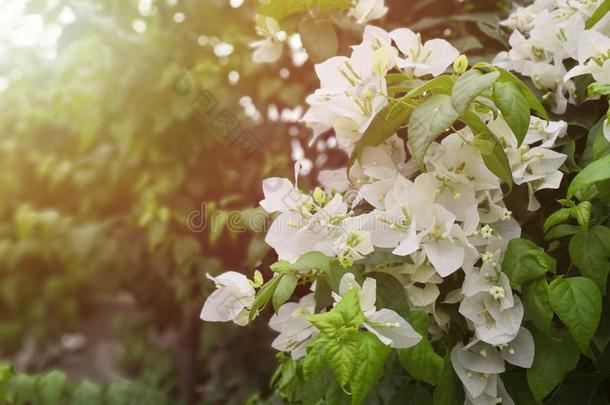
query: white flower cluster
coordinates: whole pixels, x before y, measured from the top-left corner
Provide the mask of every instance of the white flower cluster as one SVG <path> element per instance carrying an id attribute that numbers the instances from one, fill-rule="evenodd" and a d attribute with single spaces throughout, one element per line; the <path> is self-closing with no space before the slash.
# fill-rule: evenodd
<path id="1" fill-rule="evenodd" d="M 278 21 L 271 16 L 257 15 L 256 22 L 257 34 L 265 39 L 250 44 L 254 48 L 253 59 L 254 63 L 274 63 L 281 57 L 285 43 L 288 38 L 287 33 L 281 29 Z M 349 16 L 354 18 L 357 24 L 365 25 L 370 21 L 383 18 L 389 9 L 385 5 L 385 0 L 354 0 L 351 7 L 348 12 Z"/>
<path id="2" fill-rule="evenodd" d="M 585 100 L 579 100 L 573 78 L 586 74 L 592 74 L 595 81 L 610 85 L 610 19 L 608 15 L 602 19 L 589 30 L 585 30 L 585 24 L 603 0 L 537 0 L 529 7 L 520 7 L 502 24 L 514 30 L 509 38 L 510 50 L 499 54 L 494 61 L 495 65 L 516 71 L 531 78 L 534 85 L 544 93 L 544 98 L 553 106 L 554 113 L 563 114 L 566 110 L 568 103 L 575 104 Z"/>
<path id="3" fill-rule="evenodd" d="M 499 377 L 504 370 L 504 360 L 522 367 L 531 367 L 534 350 L 532 335 L 521 326 L 524 312 L 520 299 L 513 292 L 500 264 L 509 240 L 520 236 L 521 230 L 504 203 L 500 179 L 487 168 L 470 129 L 464 128 L 429 146 L 422 170 L 409 158 L 403 140 L 395 134 L 377 147 L 365 147 L 359 160 L 350 168 L 322 172 L 319 179 L 324 189 L 317 188 L 312 194 L 302 193 L 289 179 L 271 178 L 263 182 L 264 199 L 259 203 L 268 213 L 278 213 L 265 239 L 283 261 L 294 262 L 308 252 L 320 252 L 347 267 L 376 251 L 387 252 L 404 258 L 402 265 L 379 268 L 369 264 L 365 270 L 389 273 L 401 282 L 407 292 L 409 307 L 430 314 L 430 339 L 439 338 L 447 329 L 450 318 L 438 303 L 459 304 L 459 310 L 472 333 L 472 342 L 466 346 L 456 346 L 451 355 L 452 363 L 465 388 L 468 404 L 512 403 Z M 388 32 L 368 25 L 361 44 L 354 47 L 350 57 L 335 57 L 315 67 L 322 86 L 306 100 L 311 106 L 304 119 L 317 135 L 332 129 L 341 148 L 350 154 L 375 115 L 388 101 L 386 77 L 393 68 L 416 79 L 441 75 L 459 57 L 459 52 L 443 39 L 422 42 L 420 36 L 407 29 Z M 480 116 L 499 138 L 509 161 L 514 183 L 527 185 L 530 192 L 529 210 L 540 207 L 534 195 L 537 190 L 558 187 L 562 177 L 559 169 L 567 157 L 550 149 L 567 132 L 566 122 L 549 122 L 533 117 L 525 139 L 519 147 L 514 134 L 501 116 Z M 367 277 L 361 287 L 348 272 L 343 278 L 336 300 L 351 287 L 358 288 L 366 327 L 386 344 L 401 348 L 413 346 L 421 338 L 402 317 L 393 311 L 375 308 L 375 280 Z M 306 318 L 316 310 L 312 293 L 297 302 L 285 303 L 271 320 L 271 327 L 281 333 L 272 345 L 299 358 L 305 355 L 307 343 L 319 333 Z M 220 289 L 208 299 L 202 313 L 202 319 L 240 322 L 255 294 L 244 277 L 232 287 L 217 277 Z M 443 295 L 439 285 L 459 270 L 464 285 Z M 217 305 L 213 295 L 229 295 L 229 311 Z"/>
<path id="4" fill-rule="evenodd" d="M 313 129 L 315 137 L 332 128 L 336 135 L 338 144 L 349 153 L 377 112 L 388 103 L 386 76 L 388 72 L 394 68 L 399 68 L 416 77 L 422 77 L 428 75 L 437 76 L 443 73 L 459 55 L 458 51 L 445 40 L 435 39 L 423 43 L 419 35 L 406 28 L 397 29 L 389 33 L 379 27 L 367 26 L 364 31 L 362 44 L 354 46 L 350 57 L 340 56 L 334 57 L 316 66 L 316 72 L 320 80 L 321 87 L 305 100 L 311 107 L 302 119 Z"/>

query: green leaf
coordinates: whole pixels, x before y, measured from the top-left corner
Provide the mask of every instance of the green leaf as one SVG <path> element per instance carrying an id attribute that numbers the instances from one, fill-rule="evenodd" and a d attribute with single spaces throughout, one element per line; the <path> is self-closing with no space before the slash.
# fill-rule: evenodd
<path id="1" fill-rule="evenodd" d="M 453 108 L 459 113 L 457 114 L 462 114 L 469 109 L 470 105 L 475 98 L 484 91 L 491 88 L 500 75 L 500 73 L 496 70 L 483 74 L 479 69 L 471 69 L 459 77 L 454 86 L 451 95 Z"/>
<path id="2" fill-rule="evenodd" d="M 385 361 L 391 350 L 391 347 L 382 343 L 376 336 L 369 332 L 363 332 L 358 334 L 359 340 L 358 349 L 355 366 L 350 382 L 350 386 L 352 395 L 352 405 L 360 404 L 366 397 L 372 387 L 383 374 L 383 368 Z"/>
<path id="3" fill-rule="evenodd" d="M 75 390 L 72 396 L 70 403 L 74 405 L 84 404 L 97 405 L 103 403 L 102 391 L 100 387 L 87 380 L 83 380 L 78 386 Z"/>
<path id="4" fill-rule="evenodd" d="M 408 129 L 408 143 L 410 150 L 418 165 L 422 165 L 427 148 L 439 135 L 450 127 L 457 119 L 459 115 L 452 105 L 452 97 L 442 94 L 436 94 L 427 98 L 418 106 L 413 111 L 409 120 Z"/>
<path id="5" fill-rule="evenodd" d="M 418 97 L 422 95 L 427 92 L 439 93 L 444 94 L 450 95 L 455 82 L 452 76 L 446 75 L 442 75 L 435 78 L 425 82 L 425 83 L 413 89 L 406 94 L 406 98 L 413 98 Z"/>
<path id="6" fill-rule="evenodd" d="M 326 346 L 328 343 L 327 337 L 320 336 L 310 345 L 310 349 L 303 360 L 303 374 L 306 381 L 318 375 L 327 366 L 326 353 Z"/>
<path id="7" fill-rule="evenodd" d="M 65 374 L 60 371 L 54 370 L 42 376 L 38 382 L 38 387 L 39 393 L 38 395 L 41 405 L 54 405 L 59 403 L 67 381 Z"/>
<path id="8" fill-rule="evenodd" d="M 443 358 L 436 353 L 427 337 L 427 333 L 429 321 L 428 315 L 423 311 L 411 311 L 406 317 L 409 322 L 418 333 L 423 337 L 418 344 L 410 348 L 397 350 L 399 358 L 402 365 L 411 375 L 417 379 L 428 383 L 432 385 L 436 385 L 440 378 L 443 370 Z"/>
<path id="9" fill-rule="evenodd" d="M 546 279 L 542 278 L 523 284 L 523 300 L 526 313 L 529 318 L 539 330 L 551 336 L 551 326 L 554 313 L 550 302 L 549 287 Z"/>
<path id="10" fill-rule="evenodd" d="M 539 405 L 542 403 L 535 399 L 527 383 L 526 373 L 521 373 L 515 371 L 515 372 L 504 372 L 501 377 L 508 392 L 515 404 L 524 405 Z"/>
<path id="11" fill-rule="evenodd" d="M 600 237 L 604 236 L 593 230 L 582 229 L 572 237 L 569 246 L 569 250 L 570 256 L 573 262 L 579 269 L 582 275 L 594 281 L 598 286 L 602 292 L 606 292 L 606 285 L 610 268 L 610 264 L 604 242 Z"/>
<path id="12" fill-rule="evenodd" d="M 463 394 L 460 389 L 461 385 L 458 380 L 451 363 L 449 354 L 444 358 L 444 364 L 441 376 L 436 387 L 435 388 L 433 394 L 433 405 L 461 405 L 463 402 Z"/>
<path id="13" fill-rule="evenodd" d="M 258 311 L 264 308 L 265 306 L 272 298 L 276 289 L 284 275 L 278 275 L 270 280 L 261 287 L 257 294 L 254 302 L 250 310 L 249 317 L 249 323 L 254 318 Z"/>
<path id="14" fill-rule="evenodd" d="M 476 140 L 482 141 L 492 146 L 491 151 L 481 151 L 482 157 L 488 169 L 502 180 L 511 188 L 513 184 L 512 177 L 512 172 L 506 155 L 502 147 L 497 138 L 476 114 L 468 110 L 461 119 L 467 125 L 472 129 Z"/>
<path id="15" fill-rule="evenodd" d="M 584 277 L 575 277 L 571 278 L 562 278 L 554 280 L 549 287 L 550 300 L 554 311 L 560 319 L 567 327 L 582 352 L 586 353 L 589 349 L 589 344 L 596 330 L 600 320 L 602 304 L 602 299 L 600 291 L 595 283 L 589 279 Z"/>
<path id="16" fill-rule="evenodd" d="M 432 396 L 428 390 L 421 384 L 415 385 L 409 385 L 403 388 L 399 391 L 394 394 L 390 400 L 388 405 L 402 405 L 406 404 L 411 405 L 430 405 L 433 400 Z"/>
<path id="17" fill-rule="evenodd" d="M 359 333 L 356 332 L 342 336 L 342 338 L 334 340 L 329 340 L 326 350 L 326 358 L 335 375 L 340 386 L 344 387 L 348 384 L 356 366 L 356 360 L 360 342 L 359 339 Z"/>
<path id="18" fill-rule="evenodd" d="M 567 197 L 571 198 L 575 195 L 584 192 L 588 187 L 597 182 L 610 179 L 610 154 L 609 154 L 591 163 L 582 170 L 572 181 L 568 189 Z"/>
<path id="19" fill-rule="evenodd" d="M 566 380 L 552 396 L 545 405 L 563 405 L 568 404 L 591 405 L 599 405 L 608 404 L 608 399 L 606 395 L 597 396 L 599 392 L 604 392 L 603 387 L 599 385 L 606 377 L 598 373 L 591 374 L 569 376 Z"/>
<path id="20" fill-rule="evenodd" d="M 494 66 L 488 63 L 482 62 L 474 65 L 474 68 L 484 68 L 492 70 L 496 70 L 500 72 L 499 82 L 507 83 L 508 82 L 512 83 L 518 86 L 528 103 L 531 109 L 537 112 L 539 116 L 547 120 L 549 119 L 548 114 L 543 106 L 537 98 L 525 84 L 510 72 L 502 68 Z"/>
<path id="21" fill-rule="evenodd" d="M 371 276 L 377 281 L 376 296 L 376 305 L 377 309 L 385 308 L 390 309 L 405 317 L 409 314 L 409 306 L 405 288 L 394 276 L 383 273 L 376 273 Z"/>
<path id="22" fill-rule="evenodd" d="M 590 221 L 592 205 L 589 201 L 583 201 L 575 207 L 570 209 L 570 215 L 577 220 L 580 226 L 586 230 L 588 228 Z"/>
<path id="23" fill-rule="evenodd" d="M 328 312 L 309 316 L 308 320 L 319 329 L 321 333 L 331 337 L 342 337 L 342 333 L 347 330 L 356 330 L 364 321 L 364 317 L 360 305 L 358 291 L 354 288 L 348 291 L 334 308 Z"/>
<path id="24" fill-rule="evenodd" d="M 561 208 L 550 215 L 544 222 L 543 229 L 545 233 L 550 229 L 555 226 L 563 223 L 570 218 L 570 209 L 566 208 Z"/>
<path id="25" fill-rule="evenodd" d="M 308 272 L 314 270 L 320 270 L 323 272 L 327 272 L 330 268 L 330 261 L 328 257 L 319 251 L 312 251 L 314 252 L 309 252 L 300 257 L 295 263 L 290 263 L 286 261 L 278 261 L 270 266 L 271 270 L 279 273 L 283 273 L 291 271 L 304 272 Z"/>
<path id="26" fill-rule="evenodd" d="M 530 121 L 531 118 L 529 105 L 519 86 L 512 82 L 498 82 L 494 84 L 494 101 L 496 105 L 501 112 L 506 122 L 513 132 L 517 140 L 519 146 L 522 143 L 529 129 Z"/>
<path id="27" fill-rule="evenodd" d="M 566 224 L 562 224 L 554 227 L 549 231 L 545 234 L 545 240 L 549 240 L 558 239 L 563 237 L 572 235 L 580 231 L 580 227 L 573 225 Z"/>
<path id="28" fill-rule="evenodd" d="M 535 354 L 533 364 L 531 368 L 527 370 L 527 380 L 530 388 L 536 400 L 542 401 L 565 377 L 568 372 L 576 367 L 580 357 L 578 348 L 570 337 L 565 333 L 561 339 L 556 340 L 544 334 L 538 332 L 534 332 Z"/>
<path id="29" fill-rule="evenodd" d="M 318 277 L 316 280 L 316 284 L 314 294 L 314 300 L 316 305 L 314 313 L 320 313 L 324 309 L 332 305 L 333 303 L 332 295 L 332 291 L 325 277 Z"/>
<path id="30" fill-rule="evenodd" d="M 587 30 L 590 29 L 598 23 L 610 10 L 610 0 L 605 0 L 595 11 L 591 17 L 586 21 L 585 27 Z"/>
<path id="31" fill-rule="evenodd" d="M 542 277 L 548 272 L 555 273 L 556 261 L 534 243 L 528 240 L 520 238 L 516 238 L 509 241 L 508 246 L 502 264 L 502 270 L 508 277 L 512 287 L 517 287 L 526 282 L 532 280 Z"/>
<path id="32" fill-rule="evenodd" d="M 327 20 L 316 19 L 309 17 L 305 17 L 299 26 L 299 31 L 305 48 L 314 63 L 318 63 L 326 60 L 333 56 L 337 55 L 338 51 L 338 39 L 333 24 Z"/>
<path id="33" fill-rule="evenodd" d="M 284 303 L 289 300 L 293 293 L 298 283 L 298 277 L 293 274 L 285 274 L 281 279 L 278 284 L 273 294 L 272 302 L 274 310 L 277 312 Z"/>
<path id="34" fill-rule="evenodd" d="M 365 146 L 377 146 L 396 133 L 408 120 L 413 110 L 413 105 L 409 97 L 405 96 L 397 100 L 393 99 L 377 113 L 365 131 L 363 135 L 356 145 L 348 163 L 349 168 L 361 155 Z"/>
<path id="35" fill-rule="evenodd" d="M 595 82 L 588 85 L 587 90 L 587 96 L 588 98 L 592 98 L 597 95 L 601 95 L 606 96 L 610 95 L 610 84 L 597 82 Z"/>
<path id="36" fill-rule="evenodd" d="M 330 265 L 329 270 L 326 271 L 324 275 L 327 282 L 330 287 L 333 291 L 338 292 L 339 290 L 340 282 L 342 278 L 346 273 L 353 272 L 352 268 L 346 268 L 341 265 L 338 261 L 333 261 Z"/>
<path id="37" fill-rule="evenodd" d="M 432 385 L 436 385 L 440 380 L 443 370 L 443 358 L 436 353 L 425 333 L 419 343 L 413 347 L 406 349 L 399 349 L 398 352 L 399 359 L 403 367 L 415 378 Z"/>

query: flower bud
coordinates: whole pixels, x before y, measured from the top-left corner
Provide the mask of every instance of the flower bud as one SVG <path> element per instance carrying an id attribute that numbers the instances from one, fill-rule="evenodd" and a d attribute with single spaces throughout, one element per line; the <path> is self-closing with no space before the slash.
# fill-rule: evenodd
<path id="1" fill-rule="evenodd" d="M 453 67 L 455 72 L 459 74 L 463 73 L 467 70 L 469 62 L 468 63 L 468 59 L 465 54 L 461 54 L 454 62 Z"/>

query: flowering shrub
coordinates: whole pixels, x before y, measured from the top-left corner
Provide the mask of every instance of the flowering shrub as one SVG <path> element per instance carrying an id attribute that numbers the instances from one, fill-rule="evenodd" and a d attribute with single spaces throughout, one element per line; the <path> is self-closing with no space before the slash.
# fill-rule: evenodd
<path id="1" fill-rule="evenodd" d="M 607 363 L 609 334 L 606 298 L 610 251 L 609 205 L 610 149 L 605 101 L 610 83 L 608 10 L 610 2 L 546 0 L 516 10 L 503 24 L 513 29 L 510 51 L 499 54 L 492 64 L 481 62 L 469 66 L 468 58 L 443 39 L 423 40 L 420 35 L 404 27 L 390 31 L 366 25 L 360 44 L 352 47 L 350 56 L 334 56 L 315 66 L 321 87 L 306 99 L 310 107 L 303 119 L 316 137 L 331 134 L 350 158 L 346 167 L 320 172 L 320 186 L 308 194 L 298 189 L 298 164 L 294 181 L 275 177 L 264 180 L 261 207 L 276 217 L 265 239 L 280 259 L 270 267 L 273 275 L 266 283 L 258 269 L 252 278 L 230 271 L 212 279 L 218 288 L 204 303 L 201 319 L 249 324 L 269 303 L 275 311 L 268 325 L 279 333 L 271 346 L 284 353 L 273 381 L 281 396 L 288 402 L 370 403 L 503 404 L 571 401 L 579 392 L 574 380 L 582 379 L 589 403 L 607 403 L 600 387 L 608 375 Z M 510 70 L 531 78 L 534 89 L 546 91 L 541 98 L 557 114 L 564 114 L 570 102 L 581 112 L 593 112 L 595 125 L 574 124 L 571 115 L 550 117 L 538 96 Z"/>

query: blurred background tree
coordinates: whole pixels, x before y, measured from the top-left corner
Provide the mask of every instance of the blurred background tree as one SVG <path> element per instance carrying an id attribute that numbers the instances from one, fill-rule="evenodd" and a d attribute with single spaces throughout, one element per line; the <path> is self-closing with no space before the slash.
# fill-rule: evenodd
<path id="1" fill-rule="evenodd" d="M 334 140 L 323 137 L 307 148 L 308 132 L 297 123 L 304 109 L 304 99 L 317 85 L 312 65 L 297 33 L 290 32 L 282 59 L 271 66 L 252 63 L 250 43 L 257 39 L 254 24 L 257 2 L 250 0 L 104 0 L 0 0 L 0 355 L 18 372 L 0 367 L 0 399 L 7 394 L 14 403 L 54 403 L 69 396 L 76 403 L 176 403 L 178 397 L 185 403 L 241 403 L 252 394 L 266 396 L 275 359 L 269 345 L 273 337 L 263 321 L 245 330 L 229 325 L 203 324 L 198 317 L 204 298 L 214 286 L 204 278 L 231 269 L 249 273 L 274 261 L 262 239 L 269 219 L 257 208 L 262 178 L 273 176 L 292 177 L 294 159 L 302 161 L 302 188 L 315 181 L 318 169 L 340 166 L 346 157 L 334 150 Z M 498 12 L 508 8 L 505 1 L 424 0 L 416 2 L 387 1 L 391 11 L 382 24 L 389 28 L 406 25 L 429 36 L 446 36 L 471 57 L 486 59 L 504 46 L 506 38 L 498 27 Z M 340 53 L 359 41 L 361 27 L 332 13 Z"/>

